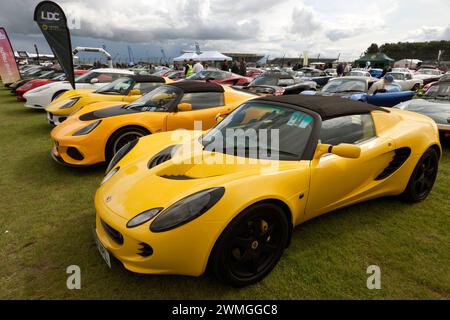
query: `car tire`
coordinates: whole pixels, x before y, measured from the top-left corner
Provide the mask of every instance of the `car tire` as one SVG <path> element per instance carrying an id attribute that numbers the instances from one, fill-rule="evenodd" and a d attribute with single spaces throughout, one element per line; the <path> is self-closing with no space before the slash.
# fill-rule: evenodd
<path id="1" fill-rule="evenodd" d="M 429 148 L 422 156 L 419 160 L 410 178 L 407 186 L 405 190 L 402 195 L 403 198 L 406 202 L 415 203 L 425 200 L 431 191 L 435 182 L 437 176 L 439 156 L 434 148 Z"/>
<path id="2" fill-rule="evenodd" d="M 61 90 L 63 91 L 59 91 L 54 94 L 51 101 L 53 101 L 59 97 L 67 91 L 68 90 Z"/>
<path id="3" fill-rule="evenodd" d="M 105 157 L 106 162 L 108 162 L 112 159 L 116 152 L 126 144 L 141 137 L 149 134 L 149 131 L 143 128 L 139 127 L 126 127 L 121 129 L 120 129 L 113 133 L 106 144 Z"/>
<path id="4" fill-rule="evenodd" d="M 211 270 L 219 280 L 236 287 L 241 287 L 253 284 L 258 282 L 268 275 L 277 264 L 288 242 L 289 234 L 289 223 L 286 215 L 280 207 L 272 203 L 258 203 L 246 209 L 235 218 L 226 228 L 222 233 L 215 245 L 211 255 L 210 264 Z"/>
<path id="5" fill-rule="evenodd" d="M 420 89 L 420 84 L 416 84 L 412 87 L 411 91 L 416 91 Z"/>

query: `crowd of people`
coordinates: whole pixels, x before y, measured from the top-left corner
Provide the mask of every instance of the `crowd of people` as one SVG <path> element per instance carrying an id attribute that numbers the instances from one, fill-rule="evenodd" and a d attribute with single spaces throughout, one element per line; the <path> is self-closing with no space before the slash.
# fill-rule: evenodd
<path id="1" fill-rule="evenodd" d="M 239 64 L 236 60 L 232 61 L 230 67 L 229 61 L 224 59 L 219 68 L 223 71 L 231 72 L 237 74 L 244 76 L 247 74 L 247 65 L 244 58 L 242 58 Z M 184 60 L 182 65 L 182 69 L 186 78 L 192 75 L 201 71 L 209 68 L 209 66 L 206 62 L 202 62 L 191 59 L 189 60 Z M 178 68 L 175 66 L 176 70 Z"/>

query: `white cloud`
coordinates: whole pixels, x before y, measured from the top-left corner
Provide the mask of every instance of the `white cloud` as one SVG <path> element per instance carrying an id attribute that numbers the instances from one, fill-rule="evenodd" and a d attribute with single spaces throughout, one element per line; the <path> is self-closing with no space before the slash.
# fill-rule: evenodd
<path id="1" fill-rule="evenodd" d="M 292 13 L 291 21 L 291 25 L 289 30 L 292 34 L 299 35 L 304 37 L 308 37 L 312 36 L 318 32 L 321 28 L 321 24 L 317 17 L 316 13 L 311 7 L 305 6 L 300 7 L 295 7 Z"/>
<path id="2" fill-rule="evenodd" d="M 450 40 L 450 24 L 445 27 L 435 26 L 424 26 L 418 29 L 413 30 L 408 33 L 407 40 L 412 41 L 420 41 L 443 40 Z"/>
<path id="3" fill-rule="evenodd" d="M 226 0 L 110 0 L 106 1 L 90 0 L 55 0 L 68 12 L 78 12 L 81 19 L 81 29 L 71 31 L 80 43 L 89 37 L 89 44 L 116 43 L 124 47 L 128 44 L 150 48 L 157 53 L 161 45 L 173 55 L 178 54 L 180 49 L 189 49 L 196 40 L 204 48 L 232 51 L 256 52 L 273 56 L 297 56 L 305 50 L 325 56 L 335 56 L 339 53 L 348 58 L 359 56 L 372 42 L 378 43 L 393 42 L 410 39 L 415 40 L 450 39 L 450 28 L 446 14 L 450 8 L 448 0 L 434 0 L 432 7 L 424 0 L 379 0 L 365 4 L 355 0 L 248 0 L 244 1 Z M 20 38 L 20 45 L 24 44 L 27 37 L 36 42 L 35 35 L 42 37 L 32 18 L 34 7 L 41 0 L 2 0 L 2 9 L 0 13 L 0 25 L 5 26 L 13 38 Z"/>

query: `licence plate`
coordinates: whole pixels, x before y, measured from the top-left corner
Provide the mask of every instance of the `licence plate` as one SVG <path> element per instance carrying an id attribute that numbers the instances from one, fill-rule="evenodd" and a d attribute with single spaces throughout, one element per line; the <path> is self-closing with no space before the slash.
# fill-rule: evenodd
<path id="1" fill-rule="evenodd" d="M 107 250 L 98 238 L 94 230 L 94 236 L 97 246 L 98 250 L 100 253 L 100 254 L 108 266 L 110 269 L 111 267 L 111 260 L 109 252 Z"/>

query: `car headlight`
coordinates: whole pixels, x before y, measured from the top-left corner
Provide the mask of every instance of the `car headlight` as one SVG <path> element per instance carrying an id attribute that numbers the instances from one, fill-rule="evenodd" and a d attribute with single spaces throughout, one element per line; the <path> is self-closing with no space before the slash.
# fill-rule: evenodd
<path id="1" fill-rule="evenodd" d="M 77 97 L 79 98 L 75 98 L 71 99 L 60 107 L 59 109 L 65 109 L 73 107 L 79 100 L 81 98 Z"/>
<path id="2" fill-rule="evenodd" d="M 177 202 L 161 213 L 151 224 L 150 229 L 153 232 L 160 232 L 167 231 L 185 224 L 195 219 L 205 213 L 221 199 L 225 192 L 225 188 L 221 187 L 213 188 L 202 191 L 189 196 Z"/>
<path id="3" fill-rule="evenodd" d="M 127 228 L 133 228 L 143 224 L 147 222 L 156 216 L 163 208 L 155 208 L 143 212 L 139 214 L 130 220 L 127 224 Z"/>
<path id="4" fill-rule="evenodd" d="M 125 145 L 120 149 L 117 152 L 113 157 L 110 162 L 106 170 L 107 173 L 128 153 L 138 142 L 138 140 L 137 139 L 130 142 Z"/>
<path id="5" fill-rule="evenodd" d="M 104 178 L 101 183 L 100 185 L 102 185 L 108 181 L 113 176 L 119 171 L 120 167 L 118 167 L 108 173 Z"/>
<path id="6" fill-rule="evenodd" d="M 76 136 L 85 135 L 89 133 L 95 129 L 101 122 L 101 120 L 96 120 L 98 121 L 93 122 L 73 133 L 73 136 Z"/>
<path id="7" fill-rule="evenodd" d="M 22 86 L 23 91 L 24 90 L 27 90 L 31 88 L 32 86 L 32 84 L 26 84 Z"/>

